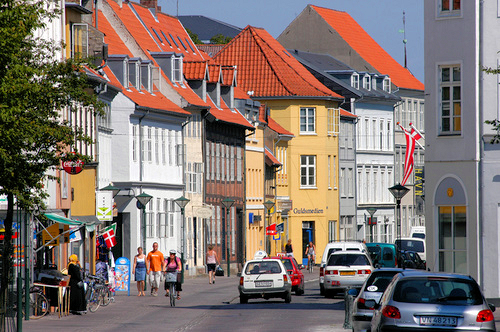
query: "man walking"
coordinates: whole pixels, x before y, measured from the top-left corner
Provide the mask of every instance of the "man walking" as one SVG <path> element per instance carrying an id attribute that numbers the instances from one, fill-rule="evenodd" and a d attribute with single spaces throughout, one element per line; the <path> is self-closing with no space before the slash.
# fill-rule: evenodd
<path id="1" fill-rule="evenodd" d="M 146 260 L 147 268 L 146 266 L 148 272 L 151 286 L 151 296 L 157 296 L 158 289 L 161 281 L 162 272 L 165 268 L 164 264 L 164 257 L 162 253 L 158 249 L 158 243 L 154 241 L 153 246 L 153 250 L 149 252 Z"/>

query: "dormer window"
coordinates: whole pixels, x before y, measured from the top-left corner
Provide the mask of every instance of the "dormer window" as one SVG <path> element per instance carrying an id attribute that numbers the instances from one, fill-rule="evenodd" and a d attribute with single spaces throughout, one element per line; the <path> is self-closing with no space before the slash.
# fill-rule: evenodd
<path id="1" fill-rule="evenodd" d="M 391 93 L 391 81 L 389 77 L 385 77 L 387 78 L 384 78 L 383 83 L 383 90 L 388 93 Z"/>
<path id="2" fill-rule="evenodd" d="M 140 91 L 141 89 L 141 84 L 140 63 L 140 59 L 136 58 L 134 58 L 129 60 L 128 73 L 128 79 L 131 85 Z"/>
<path id="3" fill-rule="evenodd" d="M 359 89 L 359 74 L 355 73 L 351 76 L 351 86 L 356 89 Z"/>
<path id="4" fill-rule="evenodd" d="M 363 78 L 363 88 L 367 90 L 371 90 L 371 79 L 370 75 L 366 74 Z"/>
<path id="5" fill-rule="evenodd" d="M 171 75 L 173 84 L 174 83 L 182 83 L 183 71 L 182 61 L 182 57 L 178 57 L 174 56 L 172 58 L 172 75 Z"/>
<path id="6" fill-rule="evenodd" d="M 151 92 L 153 87 L 152 78 L 152 65 L 150 60 L 147 60 L 147 63 L 141 63 L 141 72 L 140 70 L 141 85 L 149 92 Z"/>
<path id="7" fill-rule="evenodd" d="M 129 67 L 128 58 L 126 58 L 123 62 L 123 73 L 122 84 L 126 90 L 127 89 L 129 88 Z"/>

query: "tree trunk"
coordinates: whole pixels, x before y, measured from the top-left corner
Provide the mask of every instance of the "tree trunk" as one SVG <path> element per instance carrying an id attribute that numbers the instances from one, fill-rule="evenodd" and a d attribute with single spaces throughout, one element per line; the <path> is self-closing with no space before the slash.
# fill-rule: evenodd
<path id="1" fill-rule="evenodd" d="M 12 193 L 7 194 L 8 203 L 7 214 L 4 223 L 5 230 L 4 237 L 1 260 L 2 268 L 2 273 L 0 277 L 0 331 L 5 331 L 7 326 L 6 315 L 8 304 L 8 292 L 9 278 L 11 273 L 12 263 L 11 257 L 13 253 L 12 242 L 12 231 L 14 208 L 14 197 Z"/>

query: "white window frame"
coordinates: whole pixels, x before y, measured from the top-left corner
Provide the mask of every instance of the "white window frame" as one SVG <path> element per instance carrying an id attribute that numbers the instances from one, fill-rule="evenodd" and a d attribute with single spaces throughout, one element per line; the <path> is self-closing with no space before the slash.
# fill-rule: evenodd
<path id="1" fill-rule="evenodd" d="M 316 188 L 316 181 L 317 183 L 316 176 L 317 178 L 316 169 L 316 155 L 300 155 L 300 188 L 305 189 Z"/>
<path id="2" fill-rule="evenodd" d="M 383 90 L 388 93 L 391 93 L 391 79 L 389 77 L 385 77 L 383 80 Z"/>
<path id="3" fill-rule="evenodd" d="M 299 113 L 300 111 L 300 125 L 299 123 L 300 130 L 300 134 L 316 134 L 316 108 L 314 107 L 301 107 Z"/>
<path id="4" fill-rule="evenodd" d="M 363 88 L 370 91 L 371 89 L 371 76 L 367 74 L 365 74 L 363 78 Z"/>
<path id="5" fill-rule="evenodd" d="M 328 108 L 327 111 L 328 115 L 327 122 L 327 134 L 330 135 L 338 135 L 340 131 L 339 129 L 340 125 L 340 110 L 337 108 Z"/>
<path id="6" fill-rule="evenodd" d="M 351 86 L 354 88 L 359 90 L 359 74 L 357 73 L 353 73 L 351 77 Z"/>
<path id="7" fill-rule="evenodd" d="M 439 135 L 461 135 L 462 131 L 462 116 L 463 112 L 462 107 L 462 81 L 461 64 L 454 64 L 450 65 L 438 65 L 438 76 L 439 87 L 438 85 L 439 121 L 438 125 L 439 127 Z M 449 71 L 449 81 L 443 81 L 443 70 L 446 69 Z M 459 115 L 454 115 L 454 105 L 459 102 L 460 111 Z M 449 130 L 443 130 L 443 122 L 445 119 L 449 119 Z M 444 115 L 445 103 L 449 103 L 448 115 Z M 460 130 L 454 130 L 456 120 L 460 122 Z M 460 95 L 456 100 L 454 92 L 457 87 L 459 89 Z M 443 100 L 444 90 L 445 89 L 449 90 L 446 101 Z M 455 69 L 460 70 L 457 81 L 455 75 L 454 75 Z"/>
<path id="8" fill-rule="evenodd" d="M 182 56 L 180 57 L 172 56 L 171 61 L 172 61 L 171 65 L 172 71 L 171 76 L 173 84 L 174 83 L 182 83 L 183 81 L 183 60 Z"/>
<path id="9" fill-rule="evenodd" d="M 437 2 L 436 0 L 437 8 L 437 17 L 440 18 L 445 18 L 462 17 L 462 7 L 463 5 L 462 0 L 458 0 L 460 5 L 460 9 L 455 9 L 453 8 L 454 2 L 454 0 L 438 0 Z M 443 2 L 446 2 L 444 1 L 448 2 L 448 9 L 443 9 Z"/>

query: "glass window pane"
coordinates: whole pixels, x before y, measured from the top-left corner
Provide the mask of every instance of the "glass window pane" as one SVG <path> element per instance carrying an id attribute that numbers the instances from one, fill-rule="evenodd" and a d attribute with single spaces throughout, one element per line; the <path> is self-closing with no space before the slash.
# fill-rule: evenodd
<path id="1" fill-rule="evenodd" d="M 452 252 L 451 252 L 445 251 L 447 252 L 439 252 L 439 271 L 444 272 L 453 272 L 453 264 L 454 264 L 452 256 Z"/>
<path id="2" fill-rule="evenodd" d="M 449 82 L 450 80 L 450 68 L 442 68 L 442 76 L 441 78 L 442 82 Z"/>
<path id="3" fill-rule="evenodd" d="M 458 118 L 454 118 L 453 125 L 453 131 L 460 132 L 461 130 L 461 119 L 459 116 Z"/>
<path id="4" fill-rule="evenodd" d="M 460 10 L 461 0 L 453 0 L 453 10 Z"/>
<path id="5" fill-rule="evenodd" d="M 460 252 L 455 252 L 454 257 L 454 271 L 451 271 L 455 273 L 467 274 L 467 252 L 463 251 L 458 251 Z"/>
<path id="6" fill-rule="evenodd" d="M 455 86 L 453 89 L 453 100 L 460 100 L 461 98 L 461 87 L 459 86 Z"/>
<path id="7" fill-rule="evenodd" d="M 466 206 L 454 207 L 454 230 L 453 228 L 454 236 L 454 249 L 466 250 Z"/>
<path id="8" fill-rule="evenodd" d="M 450 8 L 449 4 L 449 0 L 442 0 L 442 8 L 443 12 L 445 10 L 449 10 Z"/>
<path id="9" fill-rule="evenodd" d="M 452 213 L 452 207 L 439 207 L 439 249 L 452 249 L 452 230 L 451 226 L 452 218 L 451 211 Z"/>
<path id="10" fill-rule="evenodd" d="M 460 67 L 453 67 L 453 81 L 458 82 L 462 81 L 461 80 L 460 73 L 461 75 Z"/>

